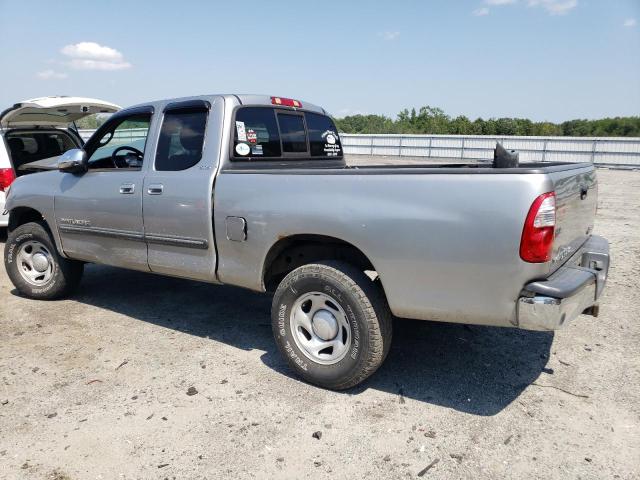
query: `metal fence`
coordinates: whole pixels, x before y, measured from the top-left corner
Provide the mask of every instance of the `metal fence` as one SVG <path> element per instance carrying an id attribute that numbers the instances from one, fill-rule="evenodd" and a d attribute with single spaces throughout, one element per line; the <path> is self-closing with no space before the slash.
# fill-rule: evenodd
<path id="1" fill-rule="evenodd" d="M 133 128 L 131 129 L 124 129 L 115 131 L 114 138 L 118 139 L 129 140 L 134 140 L 146 138 L 147 128 Z M 88 140 L 95 131 L 94 129 L 82 129 L 78 131 L 81 137 L 84 141 Z"/>
<path id="2" fill-rule="evenodd" d="M 601 165 L 640 167 L 640 138 L 604 137 L 597 138 L 589 137 L 478 136 L 438 135 L 386 135 L 346 134 L 342 133 L 341 138 L 345 154 L 362 155 L 435 158 L 465 160 L 487 160 L 492 159 L 496 142 L 502 143 L 505 148 L 519 151 L 521 162 L 543 162 L 552 161 L 575 162 L 590 162 Z M 117 137 L 136 139 L 145 137 L 146 129 L 131 129 L 117 132 Z M 88 139 L 95 130 L 80 130 L 81 138 Z"/>
<path id="3" fill-rule="evenodd" d="M 430 135 L 390 135 L 340 134 L 345 153 L 356 155 L 382 155 L 386 156 L 481 160 L 492 159 L 496 142 L 501 142 L 506 149 L 518 150 L 522 162 L 560 161 L 567 162 L 590 162 L 601 165 L 640 166 L 640 138 L 603 137 L 599 138 L 587 137 L 488 136 Z"/>

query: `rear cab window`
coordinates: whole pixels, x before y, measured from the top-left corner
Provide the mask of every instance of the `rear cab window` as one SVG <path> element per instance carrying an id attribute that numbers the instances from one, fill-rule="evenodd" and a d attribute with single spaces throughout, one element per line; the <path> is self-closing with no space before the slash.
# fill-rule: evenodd
<path id="1" fill-rule="evenodd" d="M 288 110 L 270 107 L 247 106 L 237 109 L 233 124 L 234 132 L 231 156 L 232 160 L 286 160 L 293 159 L 297 160 L 310 159 L 316 160 L 341 158 L 343 154 L 340 139 L 333 120 L 329 116 L 301 110 Z"/>

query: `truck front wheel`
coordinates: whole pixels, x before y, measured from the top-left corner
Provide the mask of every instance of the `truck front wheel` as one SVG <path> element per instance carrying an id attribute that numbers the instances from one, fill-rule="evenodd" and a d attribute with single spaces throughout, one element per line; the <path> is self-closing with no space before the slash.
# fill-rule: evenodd
<path id="1" fill-rule="evenodd" d="M 68 294 L 78 285 L 83 273 L 83 263 L 63 258 L 58 253 L 54 242 L 48 230 L 40 223 L 32 222 L 21 225 L 9 233 L 4 252 L 5 268 L 13 284 L 20 293 L 30 298 L 46 300 L 63 297 Z"/>
<path id="2" fill-rule="evenodd" d="M 392 318 L 379 282 L 374 282 L 361 271 L 351 265 L 341 262 L 326 261 L 299 267 L 287 275 L 276 290 L 272 307 L 272 327 L 277 345 L 292 369 L 306 381 L 324 388 L 339 390 L 350 388 L 360 383 L 373 374 L 382 363 L 388 352 L 392 336 Z"/>

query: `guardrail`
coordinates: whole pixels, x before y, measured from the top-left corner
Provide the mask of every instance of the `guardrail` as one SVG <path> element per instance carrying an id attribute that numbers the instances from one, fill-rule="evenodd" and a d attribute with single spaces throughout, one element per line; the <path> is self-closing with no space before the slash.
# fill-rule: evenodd
<path id="1" fill-rule="evenodd" d="M 129 139 L 133 140 L 145 138 L 147 133 L 148 129 L 144 128 L 134 128 L 128 129 L 117 130 L 114 135 L 114 138 L 123 139 Z M 88 140 L 95 131 L 94 129 L 82 129 L 77 131 L 84 141 Z"/>
<path id="2" fill-rule="evenodd" d="M 541 162 L 552 161 L 575 162 L 590 162 L 601 165 L 640 166 L 640 138 L 616 137 L 546 137 L 524 136 L 470 136 L 448 135 L 390 135 L 340 134 L 345 153 L 356 155 L 382 155 L 386 156 L 481 160 L 493 159 L 493 150 L 498 141 L 506 148 L 518 151 L 522 162 Z"/>
<path id="3" fill-rule="evenodd" d="M 620 137 L 549 137 L 523 136 L 471 136 L 449 135 L 394 135 L 340 134 L 345 153 L 353 155 L 372 155 L 467 160 L 492 160 L 494 147 L 498 141 L 506 148 L 518 151 L 522 162 L 545 162 L 549 161 L 578 162 L 589 162 L 601 165 L 640 167 L 640 138 Z M 117 137 L 134 139 L 143 138 L 147 129 L 140 129 L 121 130 L 116 133 Z M 87 140 L 94 130 L 79 130 L 83 139 Z"/>

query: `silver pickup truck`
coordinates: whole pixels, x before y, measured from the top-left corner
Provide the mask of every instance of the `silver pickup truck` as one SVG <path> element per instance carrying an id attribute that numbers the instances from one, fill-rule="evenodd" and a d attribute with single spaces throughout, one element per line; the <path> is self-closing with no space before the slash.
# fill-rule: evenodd
<path id="1" fill-rule="evenodd" d="M 274 293 L 271 316 L 276 343 L 292 368 L 305 380 L 325 388 L 344 389 L 360 383 L 381 365 L 390 348 L 393 317 L 553 331 L 583 313 L 596 316 L 609 265 L 608 241 L 592 234 L 597 200 L 597 180 L 593 164 L 558 163 L 505 165 L 498 162 L 382 167 L 352 167 L 345 165 L 339 133 L 325 109 L 289 98 L 249 95 L 212 95 L 146 103 L 117 112 L 79 149 L 66 152 L 58 161 L 56 170 L 20 176 L 11 186 L 8 194 L 9 234 L 5 249 L 5 267 L 18 292 L 35 299 L 53 299 L 69 294 L 80 280 L 86 261 Z"/>

